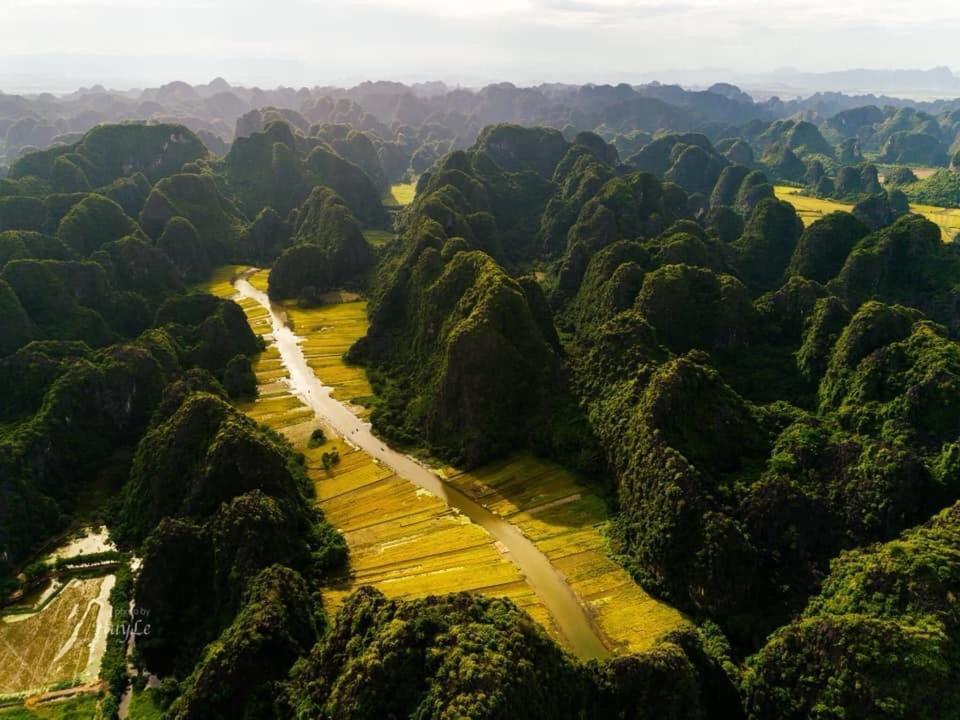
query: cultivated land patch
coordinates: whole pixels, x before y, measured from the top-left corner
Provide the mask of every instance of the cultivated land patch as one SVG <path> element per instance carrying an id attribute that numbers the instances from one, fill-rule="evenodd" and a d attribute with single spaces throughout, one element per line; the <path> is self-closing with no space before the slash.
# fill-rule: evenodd
<path id="1" fill-rule="evenodd" d="M 416 181 L 411 182 L 393 184 L 388 192 L 382 199 L 383 204 L 388 207 L 402 207 L 408 205 L 413 202 L 416 192 Z"/>
<path id="2" fill-rule="evenodd" d="M 258 422 L 280 430 L 313 420 L 313 412 L 294 395 L 285 381 L 287 374 L 283 367 L 279 352 L 275 346 L 269 345 L 251 364 L 258 381 L 258 396 L 254 401 L 239 402 L 237 406 Z M 221 298 L 234 298 L 244 310 L 251 328 L 259 337 L 270 333 L 271 327 L 268 311 L 253 300 L 237 297 L 231 280 L 245 270 L 246 266 L 233 265 L 217 268 L 208 282 L 197 287 Z M 265 291 L 268 271 L 261 271 L 247 277 L 253 286 Z"/>
<path id="3" fill-rule="evenodd" d="M 443 473 L 453 485 L 478 502 L 520 528 L 551 561 L 591 613 L 608 646 L 616 655 L 648 650 L 664 632 L 678 628 L 688 622 L 677 610 L 651 597 L 607 553 L 607 540 L 602 530 L 609 516 L 605 501 L 593 491 L 578 483 L 574 476 L 561 466 L 523 452 L 470 473 L 447 468 Z"/>
<path id="4" fill-rule="evenodd" d="M 368 323 L 365 300 L 324 305 L 304 310 L 291 302 L 284 306 L 292 329 L 304 339 L 302 348 L 309 366 L 324 384 L 333 388 L 332 398 L 348 403 L 359 416 L 369 415 L 368 401 L 374 394 L 363 367 L 346 364 L 342 355 L 361 337 L 366 334 Z"/>
<path id="5" fill-rule="evenodd" d="M 350 548 L 350 574 L 323 593 L 328 610 L 335 611 L 349 594 L 362 585 L 373 585 L 390 597 L 413 598 L 462 590 L 509 597 L 558 638 L 550 616 L 515 565 L 505 558 L 488 533 L 448 507 L 444 502 L 374 461 L 369 455 L 332 436 L 322 445 L 310 449 L 306 444 L 312 430 L 321 425 L 307 407 L 290 391 L 277 349 L 270 345 L 253 364 L 260 391 L 257 401 L 237 405 L 256 420 L 284 432 L 307 457 L 309 475 L 316 485 L 317 501 L 329 521 L 343 533 Z M 342 354 L 367 331 L 366 302 L 350 302 L 307 309 L 287 305 L 288 318 L 298 334 L 305 338 L 304 351 L 309 364 L 320 379 L 333 388 L 333 397 L 349 404 L 361 416 L 368 411 L 356 402 L 373 394 L 363 368 L 343 363 Z M 243 271 L 242 267 L 221 268 L 205 288 L 224 298 L 236 295 L 229 280 Z M 238 299 L 256 333 L 269 333 L 268 313 L 252 300 Z M 258 290 L 265 288 L 266 270 L 247 277 Z M 321 455 L 336 450 L 340 461 L 326 470 Z"/>
<path id="6" fill-rule="evenodd" d="M 851 212 L 853 205 L 832 200 L 813 197 L 803 194 L 802 189 L 788 186 L 775 186 L 775 193 L 776 197 L 792 204 L 805 226 L 833 212 L 840 211 Z M 944 208 L 910 203 L 910 207 L 912 212 L 922 215 L 940 227 L 941 235 L 945 242 L 951 241 L 960 231 L 960 209 Z"/>
<path id="7" fill-rule="evenodd" d="M 109 594 L 115 583 L 115 575 L 93 578 L 74 578 L 39 612 L 27 615 L 10 615 L 0 618 L 0 696 L 37 693 L 54 687 L 64 687 L 93 682 L 97 678 L 110 627 L 111 613 Z"/>
<path id="8" fill-rule="evenodd" d="M 434 594 L 469 591 L 510 598 L 526 611 L 555 637 L 559 635 L 548 612 L 515 565 L 506 558 L 486 531 L 446 505 L 443 501 L 399 476 L 341 440 L 336 439 L 316 448 L 298 447 L 307 455 L 308 473 L 315 483 L 318 503 L 328 520 L 343 533 L 350 549 L 350 575 L 323 594 L 331 610 L 339 607 L 347 596 L 362 585 L 373 585 L 390 597 L 412 599 Z M 340 461 L 327 471 L 322 464 L 322 454 L 332 450 L 339 452 Z"/>
<path id="9" fill-rule="evenodd" d="M 335 610 L 359 585 L 373 585 L 390 597 L 411 598 L 463 590 L 511 598 L 556 638 L 560 637 L 552 618 L 515 565 L 507 559 L 491 536 L 438 498 L 392 472 L 365 453 L 327 431 L 327 443 L 308 448 L 309 432 L 321 425 L 287 387 L 277 351 L 269 347 L 254 364 L 262 396 L 255 402 L 239 405 L 255 419 L 283 431 L 307 457 L 309 476 L 314 480 L 317 500 L 328 520 L 344 534 L 350 549 L 350 575 L 323 593 L 329 610 Z M 617 655 L 650 648 L 658 636 L 687 622 L 679 612 L 647 595 L 606 552 L 606 538 L 601 530 L 609 515 L 603 500 L 559 466 L 523 453 L 467 474 L 448 467 L 443 473 L 461 491 L 519 527 L 562 573 L 592 617 L 607 646 Z M 305 338 L 303 347 L 309 366 L 324 384 L 333 387 L 333 397 L 349 404 L 359 416 L 368 413 L 362 402 L 373 394 L 363 368 L 345 364 L 342 354 L 368 330 L 365 302 L 349 302 L 304 309 L 288 304 L 283 307 L 296 333 Z M 267 312 L 253 301 L 240 300 L 256 333 L 269 332 Z M 210 282 L 209 289 L 223 297 L 234 297 L 229 281 L 241 268 L 230 270 L 227 282 Z M 266 287 L 266 270 L 247 277 L 258 290 Z M 322 456 L 336 450 L 340 461 L 325 468 Z"/>

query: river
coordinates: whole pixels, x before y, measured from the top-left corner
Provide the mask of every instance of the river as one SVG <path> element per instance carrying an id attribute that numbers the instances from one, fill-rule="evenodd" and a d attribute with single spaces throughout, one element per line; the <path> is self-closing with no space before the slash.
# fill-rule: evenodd
<path id="1" fill-rule="evenodd" d="M 582 659 L 604 658 L 610 654 L 597 631 L 591 618 L 561 574 L 544 554 L 515 526 L 473 500 L 415 459 L 392 448 L 373 434 L 371 425 L 357 416 L 345 405 L 331 396 L 331 388 L 322 384 L 308 364 L 300 345 L 302 339 L 287 325 L 285 313 L 271 303 L 267 295 L 251 285 L 244 276 L 234 280 L 234 286 L 241 296 L 255 301 L 269 311 L 273 336 L 294 393 L 346 440 L 357 446 L 405 479 L 433 494 L 483 528 L 505 548 L 505 556 L 517 566 L 551 615 L 571 651 Z"/>

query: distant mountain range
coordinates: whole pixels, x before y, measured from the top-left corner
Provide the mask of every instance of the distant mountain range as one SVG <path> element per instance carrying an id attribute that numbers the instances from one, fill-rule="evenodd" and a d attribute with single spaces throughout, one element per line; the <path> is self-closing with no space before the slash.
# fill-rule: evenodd
<path id="1" fill-rule="evenodd" d="M 840 92 L 848 94 L 877 94 L 917 100 L 931 100 L 941 98 L 952 98 L 960 96 L 960 78 L 948 67 L 942 66 L 926 70 L 916 69 L 855 69 L 825 72 L 806 72 L 793 68 L 780 68 L 764 73 L 739 73 L 729 69 L 717 68 L 669 71 L 656 74 L 656 78 L 662 82 L 674 82 L 689 86 L 707 86 L 716 82 L 732 82 L 747 90 L 759 101 L 776 95 L 786 99 L 805 97 L 818 92 Z"/>

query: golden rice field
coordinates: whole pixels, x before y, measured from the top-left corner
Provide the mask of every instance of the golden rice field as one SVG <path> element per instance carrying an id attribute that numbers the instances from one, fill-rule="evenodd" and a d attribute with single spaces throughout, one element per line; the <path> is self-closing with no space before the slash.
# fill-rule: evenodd
<path id="1" fill-rule="evenodd" d="M 915 204 L 911 204 L 911 210 L 922 215 L 938 225 L 941 229 L 942 238 L 946 241 L 953 240 L 960 232 L 960 209 L 944 208 L 939 207 Z"/>
<path id="2" fill-rule="evenodd" d="M 258 382 L 258 395 L 255 400 L 239 402 L 237 406 L 259 423 L 263 423 L 280 430 L 312 420 L 313 412 L 294 395 L 285 381 L 286 375 L 277 347 L 270 345 L 251 363 Z M 237 297 L 231 280 L 248 268 L 241 265 L 230 265 L 217 268 L 208 282 L 198 285 L 197 289 L 204 290 L 221 298 L 234 298 L 245 312 L 250 326 L 257 335 L 263 336 L 272 332 L 269 312 L 253 300 Z M 269 270 L 260 270 L 246 278 L 255 288 L 266 291 Z"/>
<path id="3" fill-rule="evenodd" d="M 284 432 L 307 457 L 308 473 L 315 483 L 317 501 L 330 522 L 344 534 L 350 549 L 350 575 L 323 593 L 329 610 L 335 610 L 360 585 L 373 585 L 390 597 L 409 598 L 462 590 L 512 598 L 556 638 L 560 636 L 549 614 L 516 566 L 502 554 L 491 536 L 437 498 L 374 461 L 369 455 L 334 437 L 318 448 L 306 447 L 310 431 L 319 424 L 308 409 L 287 391 L 276 348 L 269 348 L 254 364 L 261 390 L 257 402 L 239 406 L 256 419 Z M 680 613 L 648 596 L 608 554 L 602 528 L 608 515 L 604 501 L 559 466 L 523 453 L 468 474 L 449 468 L 443 473 L 458 488 L 516 525 L 550 558 L 588 609 L 607 646 L 616 654 L 648 649 L 660 635 L 687 622 Z M 290 304 L 284 307 L 297 334 L 305 338 L 303 349 L 311 367 L 322 382 L 333 387 L 335 398 L 354 403 L 372 393 L 363 369 L 345 364 L 342 353 L 366 332 L 368 322 L 364 302 L 349 302 L 306 309 Z M 254 303 L 241 302 L 252 324 L 263 321 L 266 313 Z M 337 449 L 341 460 L 327 472 L 321 461 L 323 452 Z M 234 295 L 228 280 L 224 289 L 222 274 L 209 286 L 224 297 Z M 259 271 L 251 280 L 265 285 L 267 271 Z"/>
<path id="4" fill-rule="evenodd" d="M 776 198 L 791 203 L 806 226 L 830 213 L 838 211 L 850 211 L 853 205 L 832 200 L 812 197 L 804 194 L 801 188 L 782 186 L 775 186 L 775 192 Z M 960 209 L 943 208 L 931 206 L 911 204 L 911 211 L 918 214 L 922 215 L 940 227 L 942 237 L 946 240 L 952 240 L 960 230 Z"/>
<path id="5" fill-rule="evenodd" d="M 103 577 L 71 580 L 55 598 L 39 612 L 29 616 L 10 616 L 0 619 L 0 696 L 37 692 L 58 685 L 91 683 L 98 675 L 110 625 L 111 613 L 109 593 L 115 583 L 115 575 Z"/>
<path id="6" fill-rule="evenodd" d="M 308 364 L 323 384 L 332 387 L 332 398 L 351 404 L 358 415 L 365 416 L 369 414 L 369 401 L 374 394 L 363 367 L 346 364 L 342 355 L 360 338 L 366 334 L 368 323 L 365 300 L 324 305 L 307 309 L 289 303 L 284 306 L 291 326 L 304 340 L 301 346 Z"/>
<path id="7" fill-rule="evenodd" d="M 499 552 L 491 535 L 451 509 L 444 502 L 375 462 L 370 456 L 333 437 L 317 448 L 306 447 L 310 431 L 318 425 L 311 410 L 291 394 L 281 379 L 285 376 L 276 347 L 269 346 L 254 364 L 260 391 L 256 401 L 237 405 L 256 420 L 284 432 L 307 457 L 309 475 L 315 482 L 317 501 L 329 521 L 343 533 L 350 549 L 350 574 L 324 593 L 328 611 L 335 611 L 349 594 L 362 585 L 373 585 L 390 597 L 411 598 L 464 590 L 509 597 L 557 637 L 550 615 L 514 565 Z M 367 329 L 365 302 L 349 302 L 306 309 L 290 304 L 284 308 L 295 331 L 305 339 L 303 347 L 309 364 L 322 382 L 334 388 L 333 396 L 346 402 L 373 394 L 362 368 L 346 365 L 341 356 Z M 229 281 L 242 267 L 219 271 L 206 288 L 225 298 L 235 295 Z M 269 315 L 252 301 L 239 300 L 252 325 Z M 323 468 L 321 454 L 336 448 L 341 459 L 329 472 Z M 266 270 L 249 277 L 252 284 L 265 283 Z M 356 412 L 364 415 L 365 409 L 355 405 Z"/>
<path id="8" fill-rule="evenodd" d="M 681 613 L 647 594 L 622 567 L 610 558 L 602 529 L 609 516 L 605 501 L 594 492 L 578 483 L 573 475 L 560 466 L 527 453 L 521 453 L 471 472 L 461 472 L 449 467 L 443 472 L 450 482 L 470 497 L 520 528 L 563 575 L 590 612 L 608 647 L 617 654 L 637 652 L 649 649 L 660 635 L 687 623 Z"/>
<path id="9" fill-rule="evenodd" d="M 402 207 L 408 205 L 414 201 L 416 190 L 416 181 L 411 182 L 393 184 L 388 192 L 382 199 L 383 204 L 388 207 Z"/>
<path id="10" fill-rule="evenodd" d="M 443 501 L 377 463 L 368 455 L 337 439 L 315 449 L 301 448 L 307 456 L 308 474 L 314 479 L 318 503 L 328 520 L 343 533 L 350 549 L 350 576 L 323 593 L 329 610 L 335 610 L 351 592 L 363 585 L 372 585 L 390 597 L 409 599 L 458 591 L 468 591 L 511 598 L 555 637 L 559 637 L 548 612 L 527 583 L 517 567 L 499 551 L 493 538 L 482 528 L 448 507 Z M 322 467 L 321 454 L 336 447 L 342 459 L 328 472 Z"/>

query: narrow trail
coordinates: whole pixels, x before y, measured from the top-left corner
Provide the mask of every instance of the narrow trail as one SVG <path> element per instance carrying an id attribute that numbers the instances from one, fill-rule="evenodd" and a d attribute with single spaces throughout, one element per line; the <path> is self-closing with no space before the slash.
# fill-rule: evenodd
<path id="1" fill-rule="evenodd" d="M 590 616 L 562 575 L 549 560 L 517 527 L 487 509 L 447 483 L 436 474 L 413 458 L 390 448 L 385 442 L 374 435 L 370 424 L 358 417 L 345 405 L 331 396 L 332 389 L 322 384 L 308 364 L 300 344 L 303 338 L 296 335 L 287 324 L 284 312 L 272 304 L 266 294 L 252 286 L 244 275 L 232 283 L 241 296 L 253 300 L 269 311 L 273 338 L 289 376 L 290 387 L 311 409 L 345 439 L 385 465 L 402 477 L 434 495 L 484 529 L 503 546 L 505 556 L 517 566 L 551 615 L 572 652 L 582 659 L 604 658 L 610 654 Z"/>

